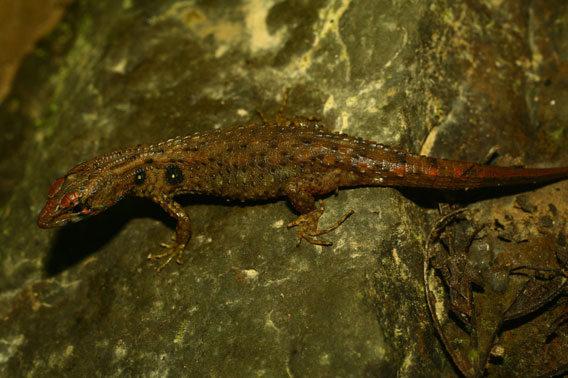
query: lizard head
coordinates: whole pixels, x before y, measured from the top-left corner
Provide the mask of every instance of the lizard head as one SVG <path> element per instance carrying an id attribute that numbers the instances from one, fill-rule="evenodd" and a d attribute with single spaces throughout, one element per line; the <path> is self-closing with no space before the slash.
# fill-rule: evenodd
<path id="1" fill-rule="evenodd" d="M 48 199 L 39 216 L 37 223 L 40 228 L 50 228 L 62 226 L 69 223 L 79 221 L 89 216 L 97 214 L 111 205 L 115 200 L 108 194 L 109 186 L 101 185 L 100 179 L 91 179 L 85 174 L 80 171 L 73 170 L 65 176 L 54 181 L 48 193 Z"/>

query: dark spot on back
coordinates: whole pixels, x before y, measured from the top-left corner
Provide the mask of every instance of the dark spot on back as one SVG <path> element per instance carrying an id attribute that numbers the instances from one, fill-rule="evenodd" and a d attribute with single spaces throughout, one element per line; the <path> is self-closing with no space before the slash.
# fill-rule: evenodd
<path id="1" fill-rule="evenodd" d="M 429 165 L 430 168 L 433 168 L 438 167 L 438 163 L 437 159 L 431 157 L 427 157 L 427 161 Z"/>
<path id="2" fill-rule="evenodd" d="M 401 151 L 397 151 L 396 154 L 397 162 L 401 165 L 402 165 L 406 164 L 407 160 L 407 156 L 406 152 Z"/>
<path id="3" fill-rule="evenodd" d="M 146 178 L 146 174 L 143 168 L 138 168 L 135 173 L 134 182 L 136 185 L 140 185 L 144 183 Z"/>
<path id="4" fill-rule="evenodd" d="M 172 164 L 167 167 L 165 174 L 166 181 L 171 185 L 177 185 L 183 182 L 184 178 L 184 176 L 183 172 L 180 167 L 175 164 Z"/>
<path id="5" fill-rule="evenodd" d="M 153 159 L 151 158 L 147 158 L 144 162 L 147 164 L 153 164 Z"/>

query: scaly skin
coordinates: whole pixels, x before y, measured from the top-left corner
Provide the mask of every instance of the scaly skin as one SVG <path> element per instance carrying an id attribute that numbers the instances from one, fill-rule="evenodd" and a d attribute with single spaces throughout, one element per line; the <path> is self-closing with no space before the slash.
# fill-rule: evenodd
<path id="1" fill-rule="evenodd" d="M 245 126 L 199 133 L 152 144 L 141 145 L 112 152 L 82 163 L 54 182 L 48 194 L 48 201 L 39 216 L 38 225 L 43 228 L 56 227 L 99 213 L 128 195 L 150 198 L 177 220 L 175 240 L 172 244 L 161 244 L 169 249 L 163 254 L 149 255 L 149 259 L 166 258 L 159 270 L 163 269 L 174 257 L 181 265 L 183 252 L 191 236 L 191 222 L 187 213 L 172 197 L 182 194 L 203 194 L 244 201 L 248 200 L 287 197 L 300 216 L 287 227 L 298 226 L 298 245 L 303 238 L 314 244 L 328 245 L 332 244 L 314 238 L 338 227 L 352 212 L 346 214 L 330 228 L 318 231 L 318 221 L 323 211 L 323 202 L 317 208 L 314 197 L 335 191 L 343 187 L 366 186 L 390 186 L 428 188 L 452 190 L 550 181 L 568 176 L 568 168 L 528 169 L 486 166 L 468 162 L 446 160 L 416 155 L 359 138 L 328 131 L 314 119 L 298 117 L 289 122 L 277 116 L 277 122 Z"/>

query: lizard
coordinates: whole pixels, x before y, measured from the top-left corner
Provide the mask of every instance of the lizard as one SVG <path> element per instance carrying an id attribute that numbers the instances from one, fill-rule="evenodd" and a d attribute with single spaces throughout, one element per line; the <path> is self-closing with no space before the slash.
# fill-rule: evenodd
<path id="1" fill-rule="evenodd" d="M 420 155 L 360 138 L 328 130 L 318 119 L 311 117 L 295 117 L 289 120 L 281 116 L 282 106 L 275 121 L 268 121 L 260 111 L 263 123 L 195 133 L 158 142 L 121 149 L 101 155 L 76 166 L 63 176 L 55 180 L 49 189 L 47 202 L 39 215 L 37 223 L 40 228 L 58 227 L 100 213 L 128 195 L 150 198 L 178 222 L 172 244 L 161 243 L 166 252 L 148 255 L 149 260 L 164 259 L 157 271 L 162 270 L 174 258 L 179 265 L 183 263 L 183 253 L 191 237 L 191 221 L 187 212 L 173 197 L 184 194 L 206 195 L 244 201 L 287 197 L 299 217 L 287 227 L 297 227 L 297 246 L 304 239 L 313 244 L 328 246 L 333 243 L 315 238 L 339 227 L 354 211 L 349 211 L 330 227 L 319 230 L 318 223 L 324 209 L 323 200 L 316 202 L 315 197 L 334 192 L 344 187 L 375 186 L 425 188 L 444 190 L 461 190 L 508 185 L 543 183 L 568 177 L 568 168 L 525 168 L 492 166 L 463 161 L 443 159 Z"/>

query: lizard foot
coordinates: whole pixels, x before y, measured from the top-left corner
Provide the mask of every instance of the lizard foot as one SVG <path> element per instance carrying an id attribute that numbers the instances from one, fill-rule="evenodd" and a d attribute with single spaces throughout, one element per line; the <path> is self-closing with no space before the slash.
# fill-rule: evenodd
<path id="1" fill-rule="evenodd" d="M 148 254 L 147 258 L 153 262 L 158 259 L 164 258 L 165 260 L 163 264 L 158 267 L 157 271 L 158 273 L 164 269 L 170 262 L 176 256 L 176 262 L 181 265 L 183 264 L 182 255 L 186 246 L 175 242 L 170 244 L 162 243 L 160 245 L 168 250 L 164 253 L 158 254 L 151 254 L 153 253 Z"/>
<path id="2" fill-rule="evenodd" d="M 319 209 L 317 208 L 308 213 L 300 215 L 295 221 L 291 222 L 286 226 L 289 228 L 298 226 L 298 230 L 297 247 L 301 242 L 303 238 L 312 244 L 328 246 L 332 245 L 334 243 L 327 241 L 316 240 L 314 237 L 328 233 L 341 225 L 348 217 L 355 212 L 352 210 L 343 215 L 337 222 L 327 229 L 322 230 L 318 230 L 318 224 L 320 216 L 323 214 L 324 210 L 323 200 L 319 200 Z"/>

